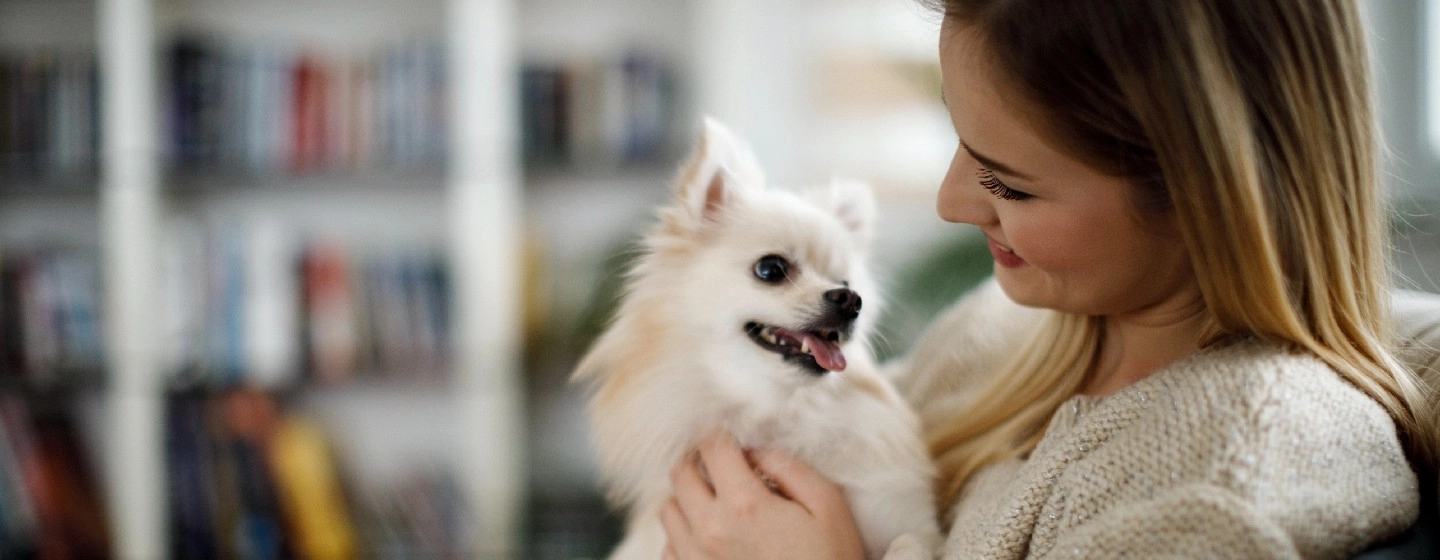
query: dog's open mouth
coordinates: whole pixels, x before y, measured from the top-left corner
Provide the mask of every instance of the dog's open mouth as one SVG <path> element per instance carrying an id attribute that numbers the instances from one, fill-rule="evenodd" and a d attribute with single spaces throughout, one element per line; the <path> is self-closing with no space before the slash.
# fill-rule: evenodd
<path id="1" fill-rule="evenodd" d="M 843 371 L 846 367 L 846 360 L 839 347 L 849 336 L 848 332 L 833 328 L 821 328 L 813 330 L 797 330 L 763 324 L 756 322 L 747 322 L 744 330 L 754 342 L 763 349 L 779 354 L 783 358 L 818 374 L 822 374 L 828 371 Z"/>

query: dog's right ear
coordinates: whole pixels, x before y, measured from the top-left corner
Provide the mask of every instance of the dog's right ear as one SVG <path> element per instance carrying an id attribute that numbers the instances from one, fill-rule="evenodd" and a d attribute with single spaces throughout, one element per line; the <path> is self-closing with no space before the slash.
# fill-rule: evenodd
<path id="1" fill-rule="evenodd" d="M 764 189 L 765 178 L 750 148 L 719 121 L 707 116 L 703 121 L 701 133 L 696 148 L 683 168 L 676 186 L 677 200 L 693 218 L 706 221 L 716 221 L 723 210 L 746 192 Z"/>

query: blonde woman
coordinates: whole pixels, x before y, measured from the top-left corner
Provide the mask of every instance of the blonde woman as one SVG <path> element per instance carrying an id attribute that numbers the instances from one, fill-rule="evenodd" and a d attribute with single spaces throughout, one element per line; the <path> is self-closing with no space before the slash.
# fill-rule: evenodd
<path id="1" fill-rule="evenodd" d="M 1388 340 L 1386 250 L 1364 39 L 1355 2 L 1334 0 L 945 0 L 940 45 L 943 94 L 960 141 L 937 196 L 940 217 L 980 228 L 995 259 L 995 278 L 938 321 L 901 367 L 900 382 L 921 413 L 941 477 L 937 488 L 949 532 L 940 552 L 946 558 L 1342 558 L 1404 530 L 1417 516 L 1417 480 L 1411 465 L 1427 465 L 1436 455 L 1435 415 L 1422 382 L 1391 357 Z M 722 433 L 705 440 L 696 462 L 681 463 L 672 474 L 676 492 L 664 514 L 671 558 L 860 558 L 852 520 L 836 487 L 794 460 L 761 449 L 748 456 Z M 891 558 L 929 558 L 927 549 L 896 547 Z M 772 495 L 756 468 L 782 489 Z"/>

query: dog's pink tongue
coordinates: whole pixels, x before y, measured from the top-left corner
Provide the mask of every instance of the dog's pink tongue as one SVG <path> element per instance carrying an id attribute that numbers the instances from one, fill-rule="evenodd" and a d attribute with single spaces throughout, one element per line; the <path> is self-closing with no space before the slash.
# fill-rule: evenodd
<path id="1" fill-rule="evenodd" d="M 798 333 L 806 342 L 817 364 L 826 370 L 839 372 L 844 370 L 847 364 L 844 356 L 839 347 L 830 341 L 809 333 Z"/>

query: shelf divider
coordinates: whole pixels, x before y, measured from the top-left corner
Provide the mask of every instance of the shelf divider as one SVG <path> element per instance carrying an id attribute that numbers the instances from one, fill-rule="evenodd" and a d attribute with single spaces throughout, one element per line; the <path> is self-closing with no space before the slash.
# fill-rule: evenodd
<path id="1" fill-rule="evenodd" d="M 163 406 L 161 391 L 156 312 L 157 228 L 159 216 L 159 166 L 155 31 L 152 0 L 100 0 L 96 5 L 99 62 L 102 74 L 101 109 L 102 120 L 100 206 L 103 282 L 107 305 L 106 324 L 110 375 L 105 444 L 107 470 L 104 482 L 114 547 L 118 559 L 151 560 L 167 557 Z"/>
<path id="2" fill-rule="evenodd" d="M 519 141 L 519 56 L 516 36 L 517 12 L 515 0 L 448 0 L 447 37 L 449 49 L 452 112 L 448 179 L 450 260 L 454 277 L 455 318 L 453 348 L 460 439 L 455 444 L 468 471 L 460 477 L 478 530 L 473 544 L 483 557 L 519 558 L 525 498 L 523 389 L 520 377 L 521 289 L 520 221 L 522 210 Z"/>

